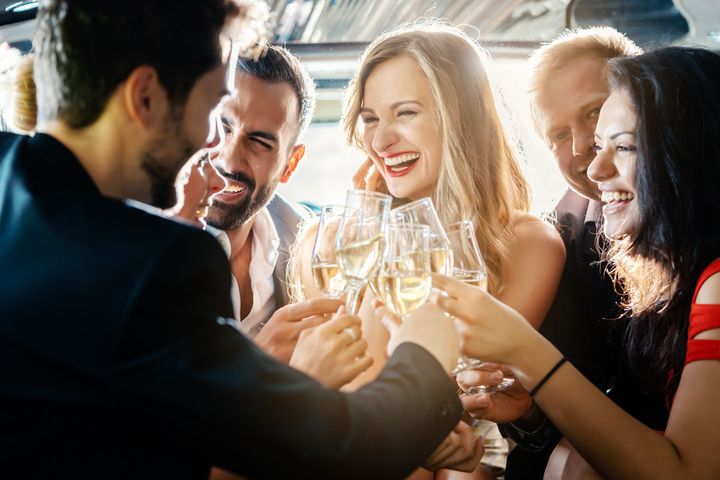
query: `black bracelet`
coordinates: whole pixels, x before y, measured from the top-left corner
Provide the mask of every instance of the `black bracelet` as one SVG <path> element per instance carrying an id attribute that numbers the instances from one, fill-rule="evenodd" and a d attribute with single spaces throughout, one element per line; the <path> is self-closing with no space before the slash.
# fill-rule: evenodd
<path id="1" fill-rule="evenodd" d="M 563 356 L 550 370 L 536 385 L 529 393 L 530 397 L 534 397 L 539 390 L 564 363 L 569 360 Z"/>

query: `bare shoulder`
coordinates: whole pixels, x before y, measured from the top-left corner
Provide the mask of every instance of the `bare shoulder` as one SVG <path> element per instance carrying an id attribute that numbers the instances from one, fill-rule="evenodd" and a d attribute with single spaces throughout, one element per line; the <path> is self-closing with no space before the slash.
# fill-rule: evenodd
<path id="1" fill-rule="evenodd" d="M 534 256 L 536 254 L 548 255 L 564 259 L 565 255 L 565 250 L 564 245 L 560 236 L 556 229 L 549 223 L 531 214 L 522 213 L 516 215 L 513 220 L 514 225 L 515 243 L 515 250 L 519 252 L 532 252 Z"/>
<path id="2" fill-rule="evenodd" d="M 720 272 L 717 272 L 706 279 L 706 280 L 699 289 L 696 301 L 697 304 L 720 304 Z"/>

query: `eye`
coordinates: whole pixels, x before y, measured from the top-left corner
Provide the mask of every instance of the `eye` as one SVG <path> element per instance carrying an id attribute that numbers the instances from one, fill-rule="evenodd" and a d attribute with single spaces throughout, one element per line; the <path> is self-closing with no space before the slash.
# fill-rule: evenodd
<path id="1" fill-rule="evenodd" d="M 637 148 L 633 145 L 627 145 L 619 144 L 616 146 L 616 150 L 620 152 L 635 152 Z"/>
<path id="2" fill-rule="evenodd" d="M 417 114 L 418 112 L 411 110 L 401 110 L 403 111 L 399 111 L 397 114 L 398 117 L 411 117 Z"/>
<path id="3" fill-rule="evenodd" d="M 599 115 L 600 111 L 600 107 L 599 107 L 592 110 L 586 115 L 586 119 L 591 120 L 596 120 Z"/>
<path id="4" fill-rule="evenodd" d="M 224 131 L 226 135 L 232 134 L 233 127 L 230 121 L 227 117 L 221 117 L 221 123 Z"/>
<path id="5" fill-rule="evenodd" d="M 374 116 L 368 115 L 361 117 L 364 124 L 367 125 L 374 123 L 378 122 L 378 118 Z"/>
<path id="6" fill-rule="evenodd" d="M 602 146 L 597 143 L 594 143 L 592 147 L 592 150 L 597 153 L 598 152 L 602 150 Z"/>
<path id="7" fill-rule="evenodd" d="M 564 130 L 555 134 L 552 138 L 553 143 L 556 144 L 560 143 L 566 139 L 569 135 L 569 131 L 565 130 Z"/>
<path id="8" fill-rule="evenodd" d="M 249 140 L 255 144 L 261 147 L 265 150 L 270 152 L 273 148 L 273 146 L 269 143 L 260 137 L 256 137 L 252 136 L 253 137 L 249 137 Z"/>

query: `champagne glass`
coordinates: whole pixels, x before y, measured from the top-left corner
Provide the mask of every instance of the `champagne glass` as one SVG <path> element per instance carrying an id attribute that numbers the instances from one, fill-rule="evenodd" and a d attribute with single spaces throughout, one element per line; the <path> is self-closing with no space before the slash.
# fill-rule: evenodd
<path id="1" fill-rule="evenodd" d="M 338 265 L 336 255 L 336 240 L 338 232 L 345 210 L 345 206 L 333 205 L 324 205 L 321 209 L 318 227 L 312 253 L 311 266 L 314 282 L 317 288 L 330 298 L 340 298 L 345 291 L 346 283 Z"/>
<path id="2" fill-rule="evenodd" d="M 431 261 L 431 268 L 433 273 L 440 273 L 448 276 L 452 274 L 453 258 L 448 238 L 444 229 L 440 221 L 436 210 L 430 198 L 422 198 L 399 207 L 391 211 L 391 221 L 426 225 L 430 228 L 429 246 Z"/>
<path id="3" fill-rule="evenodd" d="M 357 313 L 358 303 L 360 293 L 370 277 L 374 274 L 380 263 L 384 250 L 384 234 L 387 226 L 391 200 L 390 196 L 382 193 L 359 190 L 350 190 L 347 195 L 345 209 L 336 240 L 336 252 L 337 262 L 347 283 L 347 295 L 346 304 L 348 312 L 353 315 Z"/>
<path id="4" fill-rule="evenodd" d="M 451 225 L 446 228 L 454 260 L 452 275 L 456 279 L 485 290 L 487 289 L 487 270 L 478 245 L 473 224 L 468 219 Z M 498 385 L 490 386 L 479 385 L 470 388 L 465 392 L 469 394 L 490 393 L 505 390 L 514 383 L 515 378 L 505 377 Z M 461 356 L 453 372 L 455 374 L 465 370 L 481 368 L 484 362 L 482 360 Z"/>
<path id="5" fill-rule="evenodd" d="M 400 223 L 388 224 L 385 254 L 376 277 L 376 295 L 396 314 L 402 317 L 426 302 L 431 290 L 431 264 L 429 244 L 430 228 L 426 225 Z"/>

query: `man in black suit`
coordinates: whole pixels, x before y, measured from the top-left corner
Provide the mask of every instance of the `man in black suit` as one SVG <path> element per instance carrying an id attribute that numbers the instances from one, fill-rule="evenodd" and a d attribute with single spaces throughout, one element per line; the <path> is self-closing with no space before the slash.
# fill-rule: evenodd
<path id="1" fill-rule="evenodd" d="M 0 477 L 14 478 L 204 478 L 213 464 L 252 478 L 310 477 L 315 478 L 400 478 L 419 464 L 458 422 L 461 407 L 448 373 L 457 353 L 457 339 L 450 324 L 437 326 L 438 319 L 415 318 L 396 331 L 392 356 L 378 380 L 352 395 L 326 390 L 316 382 L 263 354 L 235 328 L 229 294 L 230 270 L 224 252 L 210 234 L 163 218 L 139 202 L 166 208 L 174 202 L 173 180 L 183 162 L 208 141 L 208 116 L 227 91 L 220 39 L 234 21 L 247 17 L 247 7 L 232 0 L 46 0 L 39 8 L 35 50 L 35 74 L 39 104 L 37 133 L 33 138 L 2 133 L 0 140 Z"/>

